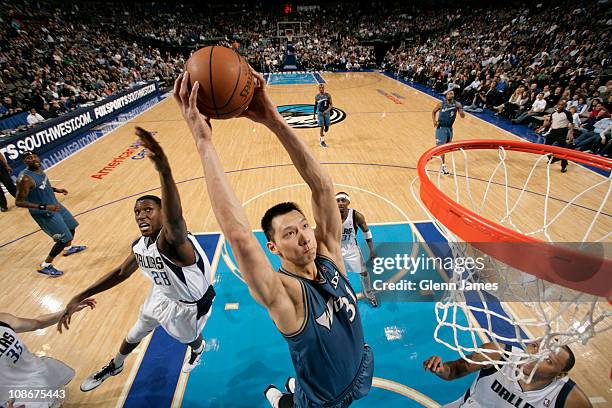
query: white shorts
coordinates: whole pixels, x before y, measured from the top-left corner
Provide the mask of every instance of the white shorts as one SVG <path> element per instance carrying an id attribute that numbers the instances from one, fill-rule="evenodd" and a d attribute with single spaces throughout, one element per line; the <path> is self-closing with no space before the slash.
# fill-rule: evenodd
<path id="1" fill-rule="evenodd" d="M 350 247 L 341 249 L 343 259 L 345 264 L 346 272 L 350 272 L 359 273 L 367 272 L 367 270 L 364 258 L 358 246 L 354 246 Z"/>
<path id="2" fill-rule="evenodd" d="M 126 337 L 126 342 L 134 344 L 139 342 L 158 326 L 162 326 L 169 335 L 184 344 L 188 344 L 196 340 L 199 335 L 202 331 L 212 311 L 212 305 L 207 314 L 197 319 L 197 304 L 188 304 L 178 301 L 170 299 L 164 295 L 154 285 L 142 306 L 139 318 Z"/>
<path id="3" fill-rule="evenodd" d="M 21 400 L 17 397 L 13 402 L 15 407 L 24 406 L 27 408 L 40 408 L 59 407 L 67 398 L 67 388 L 65 388 L 75 375 L 75 371 L 63 362 L 53 358 L 44 356 L 46 357 L 36 357 L 40 363 L 37 370 L 24 382 L 18 385 L 17 388 L 22 389 L 37 389 L 49 391 L 57 391 L 58 395 L 63 395 L 65 398 L 36 398 L 33 400 Z M 4 407 L 7 403 L 0 401 L 0 406 Z"/>

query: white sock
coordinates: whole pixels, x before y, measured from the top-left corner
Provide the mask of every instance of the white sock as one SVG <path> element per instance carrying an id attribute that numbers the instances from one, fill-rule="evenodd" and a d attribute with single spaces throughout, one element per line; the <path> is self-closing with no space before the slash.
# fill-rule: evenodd
<path id="1" fill-rule="evenodd" d="M 41 267 L 46 268 L 44 267 L 51 266 L 52 266 L 52 263 L 42 262 L 41 265 Z"/>
<path id="2" fill-rule="evenodd" d="M 289 379 L 288 384 L 289 391 L 292 393 L 295 393 L 296 380 L 293 377 Z"/>
<path id="3" fill-rule="evenodd" d="M 114 358 L 114 361 L 115 367 L 119 367 L 123 365 L 124 361 L 127 356 L 128 355 L 124 355 L 119 352 L 118 352 Z"/>
<path id="4" fill-rule="evenodd" d="M 205 345 L 205 341 L 203 339 L 198 349 L 193 349 L 192 347 L 192 351 L 198 354 L 202 353 L 203 350 Z"/>
<path id="5" fill-rule="evenodd" d="M 283 394 L 282 392 L 275 387 L 270 387 L 272 388 L 269 388 L 265 395 L 272 407 L 277 408 L 280 400 Z"/>

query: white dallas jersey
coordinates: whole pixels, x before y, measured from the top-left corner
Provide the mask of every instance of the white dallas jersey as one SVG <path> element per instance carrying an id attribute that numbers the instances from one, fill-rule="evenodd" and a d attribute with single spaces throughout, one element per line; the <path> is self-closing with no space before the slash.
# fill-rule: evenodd
<path id="1" fill-rule="evenodd" d="M 568 395 L 576 384 L 568 377 L 555 379 L 547 386 L 539 390 L 523 391 L 517 380 L 510 380 L 507 376 L 514 367 L 506 365 L 499 370 L 494 367 L 481 369 L 477 377 L 461 399 L 444 407 L 479 408 L 497 407 L 502 408 L 563 408 Z M 513 349 L 520 350 L 514 347 L 507 346 L 507 350 Z"/>
<path id="2" fill-rule="evenodd" d="M 342 227 L 342 231 L 341 250 L 346 251 L 351 250 L 358 247 L 356 235 L 357 233 L 357 226 L 355 220 L 355 212 L 353 208 L 349 208 L 347 218 L 343 222 Z"/>
<path id="3" fill-rule="evenodd" d="M 75 373 L 72 369 L 60 361 L 47 357 L 39 357 L 31 353 L 12 328 L 4 322 L 0 322 L 0 406 L 12 397 L 9 393 L 10 389 L 38 388 L 48 390 L 56 390 L 60 389 L 71 381 Z"/>
<path id="4" fill-rule="evenodd" d="M 172 300 L 188 302 L 196 302 L 202 298 L 211 284 L 211 271 L 210 264 L 203 250 L 193 235 L 189 233 L 187 237 L 195 250 L 196 262 L 192 265 L 182 267 L 174 264 L 170 259 L 160 252 L 155 241 L 148 237 L 141 237 L 132 243 L 132 250 L 142 271 L 152 282 L 161 293 Z"/>

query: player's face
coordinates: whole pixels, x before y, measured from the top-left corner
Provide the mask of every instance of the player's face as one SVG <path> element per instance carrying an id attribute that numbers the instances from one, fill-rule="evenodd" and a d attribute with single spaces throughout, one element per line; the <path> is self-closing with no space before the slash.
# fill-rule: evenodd
<path id="1" fill-rule="evenodd" d="M 450 92 L 447 92 L 446 96 L 446 100 L 448 101 L 452 101 L 454 98 L 454 92 L 452 91 L 448 91 Z"/>
<path id="2" fill-rule="evenodd" d="M 342 197 L 343 198 L 338 198 L 336 199 L 339 210 L 343 215 L 345 212 L 348 208 L 350 203 L 347 199 Z"/>
<path id="3" fill-rule="evenodd" d="M 142 236 L 150 236 L 156 233 L 160 229 L 162 225 L 161 208 L 154 201 L 147 199 L 143 200 L 137 201 L 134 207 L 134 214 L 136 222 L 141 232 Z"/>
<path id="4" fill-rule="evenodd" d="M 322 95 L 323 94 L 325 90 L 324 86 L 320 85 L 322 86 L 319 86 L 319 91 Z"/>
<path id="5" fill-rule="evenodd" d="M 569 357 L 568 352 L 564 349 L 560 349 L 557 353 L 552 353 L 545 359 L 538 364 L 534 375 L 534 379 L 552 379 L 560 375 L 563 371 Z M 536 367 L 537 362 L 534 361 L 523 366 L 522 370 L 525 375 L 529 376 Z M 531 354 L 538 353 L 539 343 L 535 342 L 528 345 L 526 351 Z"/>
<path id="6" fill-rule="evenodd" d="M 272 226 L 274 230 L 274 242 L 269 242 L 268 247 L 272 253 L 276 254 L 299 266 L 304 266 L 314 261 L 316 254 L 317 244 L 312 227 L 304 215 L 295 210 L 285 214 L 275 217 L 272 221 Z"/>
<path id="7" fill-rule="evenodd" d="M 25 165 L 31 170 L 38 170 L 41 166 L 41 164 L 39 156 L 35 154 L 33 154 L 26 156 L 23 160 Z"/>

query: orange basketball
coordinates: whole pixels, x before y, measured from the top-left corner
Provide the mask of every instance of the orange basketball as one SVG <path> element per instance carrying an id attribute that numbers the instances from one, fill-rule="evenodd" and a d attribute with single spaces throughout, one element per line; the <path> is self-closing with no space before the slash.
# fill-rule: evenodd
<path id="1" fill-rule="evenodd" d="M 249 66 L 245 59 L 232 49 L 220 46 L 209 46 L 198 50 L 190 57 L 186 64 L 186 69 L 190 75 L 190 88 L 197 80 L 200 85 L 198 95 L 198 108 L 201 113 L 213 119 L 226 119 L 233 118 L 241 114 L 248 106 L 254 94 L 254 79 Z"/>

